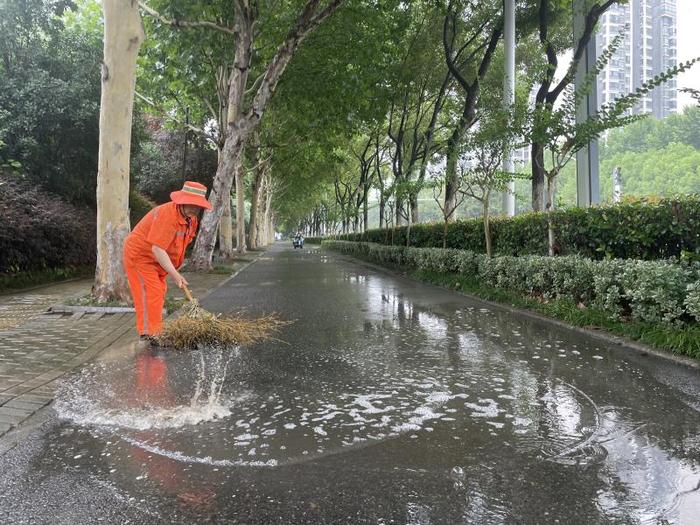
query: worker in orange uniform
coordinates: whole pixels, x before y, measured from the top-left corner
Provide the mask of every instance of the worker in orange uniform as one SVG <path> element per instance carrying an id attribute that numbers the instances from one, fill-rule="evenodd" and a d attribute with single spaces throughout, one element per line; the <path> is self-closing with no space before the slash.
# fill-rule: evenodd
<path id="1" fill-rule="evenodd" d="M 207 188 L 199 183 L 187 181 L 181 190 L 170 193 L 171 202 L 158 206 L 147 213 L 126 238 L 124 248 L 123 261 L 136 312 L 137 329 L 142 339 L 152 341 L 153 337 L 160 334 L 162 323 L 162 313 L 167 289 L 166 276 L 170 275 L 177 286 L 182 288 L 189 283 L 178 271 L 184 260 L 186 248 L 195 237 L 198 225 L 198 216 L 202 209 L 212 209 L 211 205 L 206 199 Z"/>

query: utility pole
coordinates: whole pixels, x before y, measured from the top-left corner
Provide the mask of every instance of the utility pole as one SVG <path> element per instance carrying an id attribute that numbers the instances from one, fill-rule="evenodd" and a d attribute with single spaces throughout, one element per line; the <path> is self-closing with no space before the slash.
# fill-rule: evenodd
<path id="1" fill-rule="evenodd" d="M 577 187 L 577 204 L 583 208 L 600 202 L 599 178 L 599 157 L 598 142 L 595 138 L 578 151 L 576 157 Z M 575 81 L 575 91 L 586 89 L 587 93 L 581 100 L 576 112 L 576 124 L 585 122 L 597 113 L 597 79 L 594 78 L 588 87 L 584 87 L 586 77 L 595 66 L 596 58 L 596 38 L 594 33 L 591 37 L 576 70 Z M 587 7 L 587 0 L 573 0 L 573 36 L 574 46 L 576 46 L 584 30 Z"/>
<path id="2" fill-rule="evenodd" d="M 515 100 L 515 0 L 504 0 L 504 32 L 505 64 L 503 92 L 503 105 L 506 110 L 512 110 Z M 508 182 L 507 190 L 504 196 L 503 208 L 505 213 L 509 216 L 515 216 L 515 181 L 513 180 Z M 504 152 L 503 167 L 505 173 L 514 173 L 513 151 L 509 148 Z"/>

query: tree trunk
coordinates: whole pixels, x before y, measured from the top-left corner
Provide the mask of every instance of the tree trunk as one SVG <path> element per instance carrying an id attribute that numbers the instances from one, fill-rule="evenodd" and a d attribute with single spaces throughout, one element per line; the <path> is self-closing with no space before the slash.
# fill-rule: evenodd
<path id="1" fill-rule="evenodd" d="M 418 195 L 416 194 L 411 194 L 409 198 L 410 204 L 411 221 L 415 224 L 419 222 L 419 216 Z"/>
<path id="2" fill-rule="evenodd" d="M 544 146 L 534 142 L 531 146 L 531 152 L 532 166 L 531 170 L 532 176 L 532 207 L 534 212 L 540 212 L 544 210 L 545 192 L 545 176 L 544 153 Z"/>
<path id="3" fill-rule="evenodd" d="M 408 216 L 406 231 L 406 236 L 405 243 L 406 247 L 410 247 L 410 238 L 412 222 L 412 216 L 409 211 Z"/>
<path id="4" fill-rule="evenodd" d="M 269 244 L 273 243 L 275 239 L 274 236 L 275 231 L 274 224 L 274 219 L 272 211 L 272 199 L 273 193 L 269 185 L 266 190 L 265 207 L 266 240 L 266 243 Z"/>
<path id="5" fill-rule="evenodd" d="M 269 219 L 268 215 L 270 210 L 268 208 L 268 200 L 267 195 L 269 190 L 268 185 L 264 180 L 263 189 L 261 192 L 261 214 L 259 234 L 260 244 L 262 246 L 267 246 L 269 243 Z"/>
<path id="6" fill-rule="evenodd" d="M 379 228 L 382 229 L 386 226 L 385 223 L 385 208 L 386 206 L 385 199 L 382 191 L 380 195 L 379 208 Z"/>
<path id="7" fill-rule="evenodd" d="M 245 218 L 245 174 L 242 164 L 238 169 L 235 176 L 236 190 L 236 237 L 237 241 L 236 252 L 239 254 L 246 254 L 246 241 Z"/>
<path id="8" fill-rule="evenodd" d="M 263 77 L 247 112 L 243 112 L 246 85 L 251 63 L 257 3 L 251 3 L 245 0 L 234 0 L 235 20 L 235 52 L 228 98 L 229 101 L 226 138 L 223 150 L 223 162 L 220 162 L 214 180 L 210 199 L 213 209 L 204 213 L 192 258 L 195 268 L 200 270 L 210 268 L 215 234 L 221 215 L 221 197 L 229 193 L 234 177 L 239 178 L 243 151 L 248 138 L 258 127 L 268 104 L 286 67 L 299 46 L 308 36 L 315 29 L 340 6 L 343 0 L 334 0 L 318 11 L 319 0 L 307 0 L 296 21 L 266 67 Z M 244 245 L 239 244 L 238 250 L 245 249 Z"/>
<path id="9" fill-rule="evenodd" d="M 365 193 L 363 201 L 363 230 L 365 233 L 368 229 L 368 197 L 369 187 L 365 188 Z"/>
<path id="10" fill-rule="evenodd" d="M 215 237 L 224 207 L 224 199 L 230 199 L 231 189 L 234 179 L 242 168 L 242 157 L 245 144 L 252 130 L 252 126 L 242 111 L 246 86 L 252 55 L 252 49 L 254 13 L 241 2 L 234 1 L 236 34 L 235 39 L 235 51 L 228 95 L 227 129 L 209 199 L 212 205 L 212 210 L 204 212 L 190 262 L 196 270 L 210 270 L 215 241 Z M 238 250 L 242 241 L 239 239 Z M 241 192 L 237 191 L 237 199 Z M 237 209 L 237 224 L 239 214 Z"/>
<path id="11" fill-rule="evenodd" d="M 396 200 L 396 218 L 394 222 L 395 226 L 400 226 L 405 225 L 406 221 L 404 213 L 404 202 L 397 197 Z"/>
<path id="12" fill-rule="evenodd" d="M 93 294 L 98 301 L 116 300 L 130 302 L 130 295 L 122 261 L 123 243 L 130 230 L 129 215 L 129 171 L 131 135 L 136 74 L 136 62 L 140 46 L 145 37 L 137 3 L 127 0 L 104 0 L 104 60 L 102 68 L 102 88 L 100 114 L 98 167 L 96 201 L 97 205 L 97 259 Z"/>
<path id="13" fill-rule="evenodd" d="M 249 230 L 249 248 L 254 251 L 258 246 L 258 231 L 259 200 L 266 167 L 259 164 L 258 165 L 253 176 L 250 213 Z"/>
<path id="14" fill-rule="evenodd" d="M 446 155 L 445 189 L 444 202 L 444 213 L 448 222 L 454 222 L 457 217 L 457 195 L 459 188 L 459 182 L 457 172 L 457 165 L 458 149 L 456 139 L 451 139 L 448 143 Z"/>
<path id="15" fill-rule="evenodd" d="M 490 258 L 492 257 L 492 242 L 490 228 L 490 214 L 489 205 L 490 195 L 487 191 L 483 201 L 483 217 L 484 229 L 486 252 L 487 257 Z"/>
<path id="16" fill-rule="evenodd" d="M 222 215 L 219 225 L 219 249 L 221 257 L 226 259 L 233 257 L 233 234 L 231 210 L 231 197 L 224 199 Z"/>
<path id="17" fill-rule="evenodd" d="M 555 176 L 546 177 L 547 183 L 545 211 L 547 212 L 548 236 L 548 252 L 549 256 L 555 256 L 555 235 L 552 220 L 552 212 L 554 208 L 553 197 L 554 199 L 555 185 Z"/>
<path id="18" fill-rule="evenodd" d="M 448 230 L 449 218 L 445 215 L 444 221 L 443 232 L 443 242 L 442 247 L 443 249 L 447 248 L 447 236 Z"/>
<path id="19" fill-rule="evenodd" d="M 240 167 L 242 148 L 234 147 L 234 142 L 229 136 L 224 147 L 224 153 L 217 169 L 209 199 L 213 207 L 212 211 L 205 211 L 203 215 L 194 249 L 190 258 L 191 265 L 197 270 L 203 270 L 210 269 L 218 226 L 224 205 L 224 198 L 230 199 L 230 195 L 233 179 L 228 173 L 236 173 Z"/>

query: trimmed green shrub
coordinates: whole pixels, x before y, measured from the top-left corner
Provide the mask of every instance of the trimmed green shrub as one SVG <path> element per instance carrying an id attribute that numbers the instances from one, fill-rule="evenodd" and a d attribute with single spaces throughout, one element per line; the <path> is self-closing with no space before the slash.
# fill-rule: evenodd
<path id="1" fill-rule="evenodd" d="M 700 195 L 673 199 L 662 199 L 655 202 L 643 201 L 604 206 L 552 211 L 556 242 L 555 250 L 558 255 L 582 255 L 593 259 L 620 258 L 651 260 L 692 255 L 700 258 Z M 512 218 L 494 217 L 491 221 L 494 255 L 547 255 L 547 216 L 543 213 L 527 213 Z M 484 253 L 485 247 L 482 219 L 467 219 L 448 224 L 445 247 Z M 442 223 L 415 224 L 411 228 L 410 246 L 423 248 L 443 248 L 444 227 Z M 406 227 L 399 227 L 392 230 L 370 230 L 365 233 L 336 236 L 340 240 L 360 241 L 406 246 Z"/>
<path id="2" fill-rule="evenodd" d="M 385 265 L 396 265 L 427 271 L 465 275 L 481 284 L 545 301 L 553 299 L 568 299 L 584 306 L 594 306 L 618 320 L 630 319 L 652 323 L 675 324 L 693 323 L 700 319 L 700 263 L 680 263 L 674 260 L 645 261 L 626 259 L 596 260 L 574 255 L 559 257 L 531 256 L 500 256 L 492 258 L 466 250 L 389 246 L 372 243 L 325 240 L 322 247 L 373 261 Z"/>

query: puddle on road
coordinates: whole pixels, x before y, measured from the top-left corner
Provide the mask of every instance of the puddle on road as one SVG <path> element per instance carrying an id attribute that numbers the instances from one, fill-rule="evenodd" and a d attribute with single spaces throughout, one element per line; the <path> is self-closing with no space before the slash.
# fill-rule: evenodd
<path id="1" fill-rule="evenodd" d="M 592 515 L 590 522 L 679 522 L 700 512 L 700 415 L 679 392 L 656 380 L 652 368 L 629 362 L 604 346 L 467 303 L 432 288 L 426 297 L 401 290 L 390 278 L 347 271 L 324 263 L 314 276 L 316 282 L 335 283 L 335 308 L 322 304 L 308 305 L 280 337 L 291 344 L 269 343 L 256 348 L 185 353 L 138 354 L 135 358 L 92 365 L 66 383 L 54 406 L 69 428 L 84 427 L 103 442 L 113 476 L 135 459 L 158 467 L 175 480 L 198 473 L 201 479 L 223 477 L 224 494 L 239 493 L 228 484 L 240 476 L 261 481 L 260 499 L 276 491 L 268 487 L 289 483 L 297 491 L 320 491 L 322 480 L 343 471 L 343 489 L 363 497 L 402 501 L 405 523 L 461 522 L 460 515 L 483 524 L 539 516 L 528 501 L 537 501 L 537 509 L 550 508 L 552 519 Z M 291 284 L 286 292 L 290 305 L 298 303 L 298 290 Z M 148 468 L 140 476 L 156 479 Z"/>

